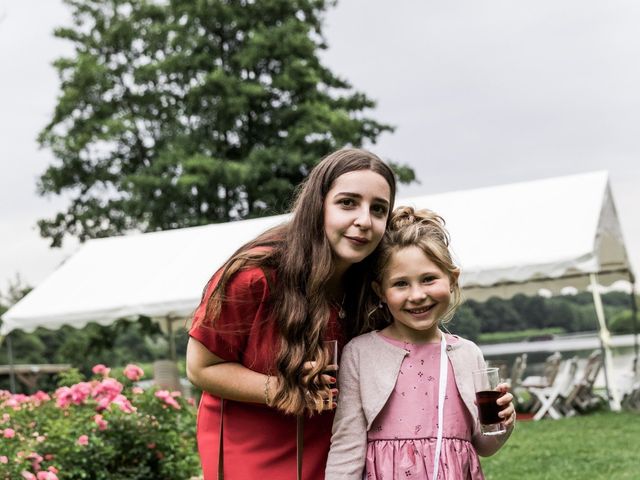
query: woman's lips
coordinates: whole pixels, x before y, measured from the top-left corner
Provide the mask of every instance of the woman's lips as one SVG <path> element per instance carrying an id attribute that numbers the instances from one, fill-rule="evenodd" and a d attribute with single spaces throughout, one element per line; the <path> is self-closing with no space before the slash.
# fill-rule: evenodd
<path id="1" fill-rule="evenodd" d="M 365 238 L 359 237 L 345 236 L 345 238 L 346 238 L 353 243 L 360 246 L 369 243 L 369 240 Z"/>

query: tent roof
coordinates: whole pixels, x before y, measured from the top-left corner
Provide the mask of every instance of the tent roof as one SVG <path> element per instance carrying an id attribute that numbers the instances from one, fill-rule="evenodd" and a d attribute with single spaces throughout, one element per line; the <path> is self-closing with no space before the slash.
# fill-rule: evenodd
<path id="1" fill-rule="evenodd" d="M 586 287 L 589 273 L 598 273 L 601 284 L 608 285 L 614 281 L 628 278 L 630 267 L 606 171 L 397 200 L 397 204 L 433 209 L 444 217 L 451 234 L 453 252 L 463 271 L 461 281 L 466 297 L 482 300 L 494 295 L 508 297 L 516 293 L 537 293 L 542 287 L 556 293 L 565 286 Z M 139 314 L 154 318 L 189 317 L 199 302 L 203 288 L 212 274 L 236 248 L 262 231 L 287 220 L 287 215 L 166 231 L 90 240 L 36 288 L 4 314 L 0 333 L 4 335 L 15 329 L 31 331 L 38 327 L 58 328 L 65 324 L 80 327 L 91 321 L 107 325 L 120 318 L 136 318 Z"/>

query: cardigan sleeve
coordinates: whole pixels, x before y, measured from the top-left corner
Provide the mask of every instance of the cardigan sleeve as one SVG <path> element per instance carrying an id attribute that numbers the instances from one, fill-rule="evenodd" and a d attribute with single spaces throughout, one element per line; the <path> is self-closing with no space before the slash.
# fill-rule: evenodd
<path id="1" fill-rule="evenodd" d="M 367 424 L 362 404 L 360 385 L 360 375 L 358 350 L 352 343 L 346 345 L 342 353 L 339 371 L 338 383 L 339 393 L 338 405 L 333 425 L 331 443 L 325 474 L 325 480 L 362 480 L 365 462 L 367 443 Z"/>

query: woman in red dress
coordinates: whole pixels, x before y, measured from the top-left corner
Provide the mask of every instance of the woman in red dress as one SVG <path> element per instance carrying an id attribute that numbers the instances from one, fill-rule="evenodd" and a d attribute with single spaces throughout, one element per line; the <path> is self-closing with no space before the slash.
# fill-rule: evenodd
<path id="1" fill-rule="evenodd" d="M 395 178 L 389 167 L 373 154 L 360 149 L 346 148 L 333 153 L 321 161 L 311 172 L 299 192 L 289 222 L 267 231 L 239 249 L 213 276 L 194 315 L 187 352 L 187 374 L 192 383 L 203 390 L 198 414 L 197 439 L 205 480 L 289 480 L 300 476 L 305 480 L 323 480 L 330 439 L 336 390 L 330 388 L 335 379 L 323 372 L 327 364 L 323 340 L 338 340 L 339 350 L 348 339 L 369 328 L 365 307 L 361 302 L 364 285 L 368 284 L 372 256 L 383 235 L 395 196 Z M 297 455 L 298 438 L 303 441 L 302 456 Z"/>

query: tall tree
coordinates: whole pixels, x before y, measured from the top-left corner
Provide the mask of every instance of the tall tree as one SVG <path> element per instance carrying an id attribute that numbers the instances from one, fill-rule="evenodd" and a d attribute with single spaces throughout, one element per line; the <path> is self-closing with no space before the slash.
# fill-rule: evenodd
<path id="1" fill-rule="evenodd" d="M 51 149 L 57 159 L 40 178 L 38 191 L 43 195 L 65 193 L 70 199 L 68 210 L 39 221 L 40 233 L 58 247 L 67 233 L 83 239 L 113 235 L 133 229 L 152 231 L 279 213 L 287 209 L 295 187 L 323 155 L 344 145 L 360 146 L 393 129 L 366 116 L 376 103 L 323 66 L 317 54 L 327 47 L 322 35 L 322 14 L 335 2 L 320 0 L 64 0 L 73 12 L 73 27 L 56 29 L 55 36 L 74 42 L 75 55 L 55 61 L 62 88 L 52 119 L 39 136 L 41 146 Z M 414 173 L 408 166 L 394 165 L 401 181 L 414 181 Z"/>

